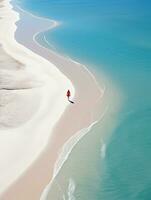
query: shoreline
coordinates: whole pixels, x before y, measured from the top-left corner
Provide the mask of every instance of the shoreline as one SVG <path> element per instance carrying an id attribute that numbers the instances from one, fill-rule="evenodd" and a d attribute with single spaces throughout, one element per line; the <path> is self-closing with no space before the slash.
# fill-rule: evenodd
<path id="1" fill-rule="evenodd" d="M 24 188 L 27 185 L 29 185 L 25 182 L 27 181 L 26 178 L 30 179 L 32 177 L 29 177 L 30 172 L 29 172 L 30 170 L 33 171 L 35 167 L 31 166 L 26 170 L 25 174 L 22 174 L 16 182 L 17 183 L 12 184 L 8 190 L 6 191 L 2 197 L 4 199 L 10 199 L 10 197 L 12 197 L 11 200 L 13 199 L 13 194 L 14 196 L 18 189 L 18 191 L 20 191 L 18 187 L 19 187 L 20 183 L 23 183 Z M 83 65 L 82 65 L 79 63 L 75 62 L 72 60 L 68 60 L 66 59 L 68 58 L 64 58 L 60 55 L 57 55 L 56 52 L 52 52 L 52 50 L 49 50 L 44 47 L 43 47 L 40 45 L 41 50 L 46 49 L 44 50 L 49 52 L 45 52 L 45 60 L 46 59 L 50 61 L 50 60 L 52 61 L 53 60 L 55 65 L 56 65 L 62 73 L 62 70 L 64 74 L 68 77 L 65 72 L 65 71 L 67 69 L 63 70 L 63 67 L 58 67 L 56 63 L 56 59 L 54 59 L 54 61 L 50 56 L 50 59 L 47 53 L 52 54 L 51 56 L 52 56 L 56 55 L 58 60 L 59 58 L 67 60 L 68 61 L 65 61 L 73 64 L 71 65 L 75 64 L 73 65 L 79 66 L 81 73 L 81 68 L 85 73 L 89 73 L 93 76 L 90 71 L 86 68 L 87 69 L 83 69 Z M 89 119 L 85 123 L 84 127 L 81 123 L 82 128 L 80 130 L 80 127 L 77 128 L 77 131 L 70 135 L 70 137 L 65 137 L 63 143 L 62 141 L 62 145 L 60 146 L 59 147 L 59 151 L 62 146 L 63 149 L 63 145 L 70 140 L 69 138 L 76 133 L 81 130 L 85 127 L 89 127 L 95 121 L 95 117 L 93 116 L 90 117 L 91 114 L 89 113 Z M 88 77 L 87 80 L 92 81 L 93 78 L 94 78 L 93 82 L 96 81 L 95 83 L 92 83 L 96 86 L 96 83 L 97 83 L 98 84 L 96 80 L 95 77 Z M 95 97 L 98 97 L 100 102 L 100 98 L 103 98 L 103 94 L 100 94 L 101 96 L 95 94 L 95 96 L 93 100 L 96 103 Z M 42 157 L 42 154 L 46 152 L 47 151 L 47 147 L 45 150 L 45 152 L 41 152 L 41 153 L 37 159 L 37 160 L 41 160 L 40 159 L 39 157 Z M 30 49 L 36 53 L 34 48 L 27 45 L 26 47 Z M 77 96 L 75 96 L 75 100 L 79 100 L 79 96 L 78 92 L 77 92 Z M 52 179 L 53 177 L 53 173 L 54 167 L 50 166 L 53 168 L 49 171 L 52 173 Z M 67 116 L 69 113 L 69 109 L 68 109 L 64 112 L 64 116 L 67 112 Z M 48 145 L 52 145 L 50 144 L 55 142 L 53 141 L 48 141 Z M 59 125 L 59 122 L 57 122 L 56 126 L 54 130 L 56 130 L 53 132 L 56 132 L 57 126 L 58 123 Z M 56 139 L 57 136 L 53 133 L 53 139 Z M 15 200 L 20 199 L 21 196 L 16 198 Z M 34 34 L 32 39 L 33 41 L 34 43 Z M 93 110 L 95 106 L 95 110 L 96 108 L 96 105 L 95 105 L 92 110 L 91 113 Z M 64 117 L 63 115 L 59 121 L 61 121 L 62 117 L 63 119 Z M 35 198 L 32 198 L 32 200 L 37 198 L 35 194 Z M 41 55 L 41 53 L 39 50 L 38 54 Z M 41 161 L 35 161 L 37 163 Z M 50 182 L 50 178 L 49 177 L 49 182 L 46 183 L 48 183 Z M 76 77 L 76 81 L 78 80 Z M 102 91 L 103 93 L 106 91 Z M 56 163 L 54 160 L 54 164 Z M 27 199 L 27 195 L 25 198 Z M 24 45 L 25 47 L 25 44 L 21 44 Z M 22 189 L 20 190 L 23 190 L 23 186 Z M 86 87 L 85 84 L 84 87 Z M 57 152 L 56 156 L 58 154 Z M 34 165 L 34 164 L 35 163 L 31 164 Z M 43 190 L 45 188 L 44 186 Z M 42 32 L 44 31 L 39 31 Z M 44 55 L 42 55 L 43 56 L 44 58 Z M 77 89 L 75 90 L 78 91 Z M 38 34 L 37 32 L 36 34 Z M 22 42 L 24 42 L 23 40 Z M 77 86 L 75 87 L 77 88 Z M 100 92 L 99 90 L 98 92 Z M 56 160 L 58 160 L 57 158 Z M 22 193 L 21 191 L 20 193 Z M 31 43 L 31 40 L 30 41 Z M 62 63 L 62 60 L 61 61 Z M 88 72 L 85 72 L 86 71 Z M 84 100 L 83 101 L 84 103 Z M 58 153 L 58 150 L 57 151 Z M 57 157 L 58 159 L 58 156 Z M 42 167 L 41 168 L 42 170 Z M 30 169 L 31 168 L 33 169 Z M 29 180 L 28 181 L 29 183 Z"/>

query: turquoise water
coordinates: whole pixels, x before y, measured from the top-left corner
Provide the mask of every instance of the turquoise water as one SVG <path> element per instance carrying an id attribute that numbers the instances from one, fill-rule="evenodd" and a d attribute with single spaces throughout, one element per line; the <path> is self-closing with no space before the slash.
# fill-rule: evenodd
<path id="1" fill-rule="evenodd" d="M 34 14 L 60 21 L 63 24 L 55 30 L 44 33 L 47 40 L 58 51 L 88 66 L 106 74 L 119 86 L 124 96 L 124 100 L 122 108 L 118 116 L 118 126 L 111 131 L 112 135 L 108 143 L 104 157 L 100 156 L 100 150 L 102 146 L 100 133 L 104 130 L 100 123 L 81 141 L 73 151 L 58 178 L 57 182 L 54 184 L 50 193 L 55 193 L 51 196 L 57 195 L 55 199 L 63 199 L 63 193 L 66 199 L 91 200 L 151 200 L 151 161 L 150 157 L 151 153 L 151 82 L 151 4 L 150 0 L 92 0 L 46 0 L 42 1 L 38 0 L 23 0 L 16 3 Z M 67 181 L 61 184 L 63 179 Z M 62 185 L 61 190 L 58 184 Z"/>

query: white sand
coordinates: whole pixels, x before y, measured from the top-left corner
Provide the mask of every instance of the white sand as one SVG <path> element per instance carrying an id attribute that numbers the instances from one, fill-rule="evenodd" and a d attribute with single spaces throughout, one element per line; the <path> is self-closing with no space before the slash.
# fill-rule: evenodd
<path id="1" fill-rule="evenodd" d="M 74 88 L 70 81 L 52 64 L 43 58 L 35 54 L 31 51 L 23 46 L 17 43 L 14 38 L 14 35 L 16 28 L 15 22 L 19 20 L 19 14 L 12 10 L 9 0 L 4 0 L 0 4 L 4 6 L 0 8 L 0 25 L 1 29 L 0 34 L 0 45 L 1 43 L 0 52 L 0 193 L 7 189 L 9 185 L 15 181 L 33 162 L 44 149 L 47 144 L 48 139 L 51 135 L 54 126 L 68 105 L 65 94 L 67 89 L 70 89 L 74 96 Z"/>

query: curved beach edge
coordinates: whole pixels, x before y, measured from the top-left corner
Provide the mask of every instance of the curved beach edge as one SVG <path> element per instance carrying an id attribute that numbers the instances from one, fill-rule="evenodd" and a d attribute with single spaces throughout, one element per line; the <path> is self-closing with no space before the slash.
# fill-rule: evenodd
<path id="1" fill-rule="evenodd" d="M 75 90 L 73 85 L 69 79 L 62 73 L 58 70 L 56 66 L 42 57 L 36 54 L 22 45 L 18 43 L 15 39 L 16 26 L 16 22 L 19 21 L 19 14 L 13 10 L 9 0 L 5 0 L 0 2 L 1 6 L 0 23 L 1 28 L 0 39 L 0 43 L 3 49 L 6 53 L 8 55 L 22 66 L 24 67 L 20 73 L 22 75 L 24 73 L 31 74 L 31 79 L 34 79 L 29 89 L 37 92 L 38 96 L 41 100 L 39 104 L 37 109 L 29 121 L 28 119 L 27 122 L 22 124 L 17 124 L 17 126 L 12 128 L 0 129 L 0 139 L 1 153 L 2 155 L 0 159 L 1 166 L 0 169 L 1 176 L 0 185 L 0 193 L 2 193 L 19 177 L 23 174 L 32 163 L 36 160 L 39 155 L 45 148 L 48 142 L 48 139 L 51 137 L 53 128 L 60 118 L 69 104 L 66 99 L 65 94 L 66 90 L 70 88 L 74 97 Z M 24 93 L 24 88 L 19 89 L 21 86 L 16 84 L 18 91 L 21 90 L 22 94 Z M 20 109 L 26 110 L 26 105 Z M 8 88 L 8 90 L 14 90 L 14 88 Z M 28 103 L 34 104 L 34 101 Z M 16 122 L 18 116 L 16 114 Z M 28 85 L 28 82 L 23 84 Z M 19 103 L 17 100 L 15 104 Z M 18 92 L 17 95 L 21 95 Z"/>

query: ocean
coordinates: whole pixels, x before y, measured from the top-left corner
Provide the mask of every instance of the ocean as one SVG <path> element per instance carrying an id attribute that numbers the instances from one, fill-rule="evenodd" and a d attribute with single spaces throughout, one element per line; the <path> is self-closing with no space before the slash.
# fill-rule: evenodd
<path id="1" fill-rule="evenodd" d="M 118 87 L 121 92 L 123 97 L 120 110 L 110 116 L 108 122 L 113 122 L 105 125 L 111 129 L 106 128 L 102 121 L 92 127 L 91 131 L 79 142 L 73 150 L 51 186 L 47 200 L 58 200 L 62 199 L 75 200 L 151 200 L 151 161 L 150 157 L 151 153 L 151 64 L 151 4 L 149 0 L 58 0 L 15 0 L 16 4 L 28 11 L 36 15 L 53 19 L 58 21 L 62 24 L 54 30 L 44 32 L 41 37 L 45 36 L 45 41 L 40 39 L 48 47 L 81 63 L 85 64 L 91 70 L 97 71 L 98 78 L 102 73 L 112 81 Z M 111 136 L 107 138 L 102 138 L 102 132 L 107 132 Z M 114 119 L 115 115 L 117 119 Z"/>

